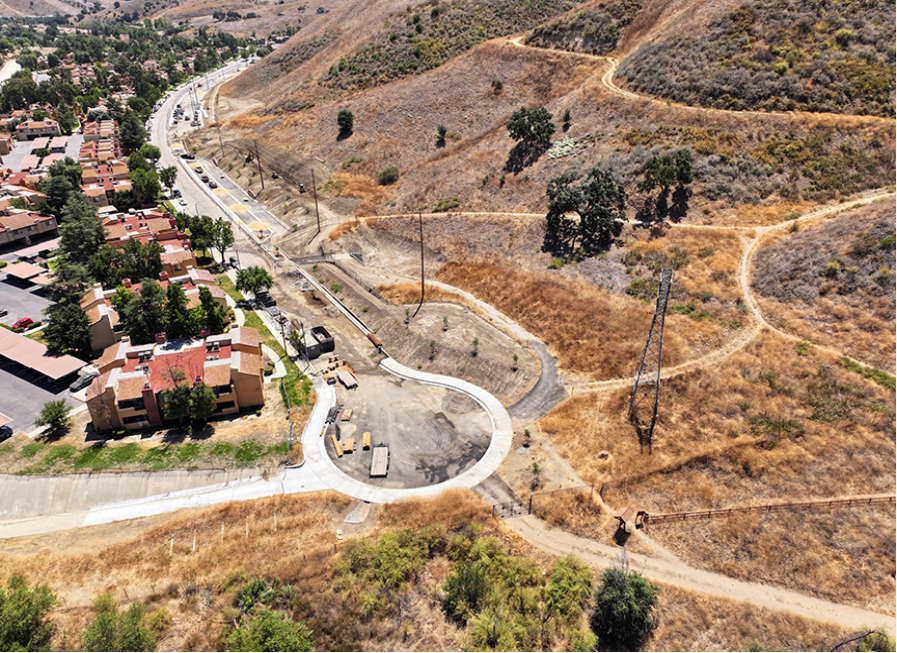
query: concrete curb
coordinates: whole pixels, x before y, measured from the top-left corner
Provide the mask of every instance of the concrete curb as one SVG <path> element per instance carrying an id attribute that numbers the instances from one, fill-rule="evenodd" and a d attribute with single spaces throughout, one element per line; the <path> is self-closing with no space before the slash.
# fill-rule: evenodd
<path id="1" fill-rule="evenodd" d="M 336 391 L 320 379 L 316 379 L 315 388 L 318 393 L 318 400 L 302 437 L 303 450 L 309 465 L 314 474 L 327 485 L 354 498 L 375 503 L 389 503 L 416 497 L 431 497 L 451 488 L 470 488 L 482 482 L 496 470 L 510 451 L 513 432 L 510 416 L 497 399 L 483 389 L 463 380 L 410 369 L 390 358 L 381 361 L 381 367 L 396 376 L 424 384 L 447 388 L 461 392 L 473 398 L 489 415 L 493 428 L 490 444 L 484 456 L 471 468 L 455 478 L 433 485 L 415 488 L 386 488 L 371 485 L 351 477 L 336 467 L 326 450 L 326 439 L 321 436 L 329 409 L 336 404 Z"/>

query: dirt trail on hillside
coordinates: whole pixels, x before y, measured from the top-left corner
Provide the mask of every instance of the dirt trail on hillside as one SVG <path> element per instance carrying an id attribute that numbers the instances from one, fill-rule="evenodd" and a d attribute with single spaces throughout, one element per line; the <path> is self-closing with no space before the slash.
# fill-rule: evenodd
<path id="1" fill-rule="evenodd" d="M 830 623 L 846 629 L 854 630 L 861 627 L 880 628 L 890 631 L 894 617 L 815 598 L 781 588 L 733 579 L 722 575 L 697 569 L 677 560 L 647 557 L 640 554 L 628 553 L 629 567 L 650 579 L 701 593 L 720 597 L 778 611 L 785 611 L 809 619 Z M 532 545 L 552 555 L 563 556 L 573 553 L 591 566 L 604 568 L 620 565 L 622 549 L 599 544 L 566 532 L 550 528 L 542 521 L 532 516 L 507 519 L 508 523 Z"/>

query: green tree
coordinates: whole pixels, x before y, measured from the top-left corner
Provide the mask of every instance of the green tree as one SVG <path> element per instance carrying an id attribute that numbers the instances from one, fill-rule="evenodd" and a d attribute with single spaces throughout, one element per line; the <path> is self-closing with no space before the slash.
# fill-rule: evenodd
<path id="1" fill-rule="evenodd" d="M 79 122 L 72 111 L 68 106 L 62 106 L 57 111 L 57 121 L 62 132 L 67 135 L 71 134 L 73 130 L 79 126 Z"/>
<path id="2" fill-rule="evenodd" d="M 142 170 L 152 170 L 153 168 L 152 164 L 144 157 L 141 151 L 135 151 L 130 154 L 127 159 L 127 163 L 129 171 Z"/>
<path id="3" fill-rule="evenodd" d="M 139 116 L 135 111 L 128 111 L 120 122 L 119 135 L 120 140 L 123 147 L 129 150 L 138 150 L 146 141 L 146 136 L 144 128 Z M 107 104 L 107 108 L 111 109 L 112 104 Z"/>
<path id="4" fill-rule="evenodd" d="M 53 631 L 53 624 L 46 619 L 47 615 L 57 602 L 55 594 L 45 585 L 39 585 L 29 588 L 23 576 L 17 575 L 11 577 L 5 590 L 0 586 L 0 651 L 33 651 L 50 650 L 50 641 Z"/>
<path id="5" fill-rule="evenodd" d="M 82 636 L 84 651 L 156 651 L 157 642 L 155 634 L 143 624 L 145 613 L 145 606 L 141 603 L 134 603 L 123 613 L 118 612 L 117 606 L 109 595 L 101 595 L 95 602 L 96 618 L 85 630 Z"/>
<path id="6" fill-rule="evenodd" d="M 545 588 L 548 607 L 560 620 L 568 624 L 574 624 L 581 616 L 592 594 L 592 586 L 593 574 L 590 568 L 575 556 L 571 554 L 565 558 L 556 560 L 552 565 L 548 581 Z"/>
<path id="7" fill-rule="evenodd" d="M 91 258 L 105 242 L 105 229 L 96 216 L 96 209 L 83 195 L 72 193 L 63 210 L 59 228 L 60 238 L 60 250 L 66 256 L 68 260 L 78 264 L 87 264 Z"/>
<path id="8" fill-rule="evenodd" d="M 694 178 L 691 150 L 681 149 L 672 154 L 651 157 L 642 167 L 641 172 L 645 178 L 637 184 L 638 191 L 651 192 L 656 188 L 660 189 L 659 195 L 646 201 L 646 206 L 637 217 L 643 221 L 661 220 L 669 216 L 676 220 L 683 218 L 687 214 L 689 193 L 688 186 Z M 671 207 L 669 204 L 669 190 L 675 183 L 676 189 L 672 196 L 673 202 Z"/>
<path id="9" fill-rule="evenodd" d="M 176 182 L 177 174 L 177 168 L 174 166 L 169 166 L 161 169 L 159 172 L 159 178 L 161 182 L 170 192 Z"/>
<path id="10" fill-rule="evenodd" d="M 217 397 L 213 389 L 203 382 L 197 382 L 191 389 L 189 399 L 189 409 L 191 420 L 194 425 L 201 425 L 206 423 L 208 419 L 216 410 L 216 401 Z"/>
<path id="11" fill-rule="evenodd" d="M 165 296 L 165 291 L 155 280 L 147 279 L 142 282 L 139 294 L 125 306 L 120 318 L 125 330 L 134 344 L 145 344 L 155 341 L 155 335 L 164 330 L 165 322 L 164 310 Z"/>
<path id="12" fill-rule="evenodd" d="M 294 622 L 288 617 L 282 613 L 262 608 L 252 616 L 244 619 L 238 628 L 233 631 L 225 640 L 229 651 L 310 651 L 313 640 L 313 635 L 305 626 L 303 622 Z"/>
<path id="13" fill-rule="evenodd" d="M 46 426 L 51 436 L 54 436 L 67 430 L 69 426 L 69 414 L 70 408 L 64 399 L 59 399 L 46 402 L 35 420 L 35 426 Z"/>
<path id="14" fill-rule="evenodd" d="M 486 571 L 486 565 L 481 562 L 472 562 L 464 560 L 457 564 L 453 573 L 447 577 L 442 589 L 446 592 L 445 601 L 452 615 L 464 624 L 472 617 L 479 612 L 489 589 L 489 583 Z"/>
<path id="15" fill-rule="evenodd" d="M 161 150 L 156 146 L 149 143 L 144 143 L 140 148 L 139 153 L 148 161 L 154 165 L 161 159 Z"/>
<path id="16" fill-rule="evenodd" d="M 239 270 L 236 279 L 236 289 L 242 292 L 247 291 L 256 294 L 273 286 L 273 280 L 270 275 L 265 269 L 258 266 L 251 266 L 251 267 Z"/>
<path id="17" fill-rule="evenodd" d="M 162 391 L 161 396 L 163 404 L 163 415 L 166 420 L 174 420 L 182 423 L 190 416 L 190 401 L 191 389 L 189 384 L 185 380 L 186 377 L 184 371 L 180 369 L 174 369 L 169 372 L 171 379 L 175 385 L 171 388 Z"/>
<path id="18" fill-rule="evenodd" d="M 67 298 L 74 301 L 80 299 L 94 280 L 89 271 L 88 266 L 71 261 L 65 256 L 61 256 L 52 281 L 48 289 L 50 297 L 55 303 Z"/>
<path id="19" fill-rule="evenodd" d="M 132 181 L 133 189 L 139 198 L 141 205 L 149 205 L 155 203 L 162 191 L 157 174 L 154 170 L 146 170 L 138 169 L 129 173 L 128 177 Z"/>
<path id="20" fill-rule="evenodd" d="M 337 122 L 339 129 L 339 135 L 344 138 L 348 136 L 353 132 L 354 126 L 354 116 L 353 112 L 347 109 L 342 109 L 338 111 Z"/>
<path id="21" fill-rule="evenodd" d="M 601 584 L 596 593 L 594 611 L 591 621 L 591 628 L 598 637 L 602 648 L 612 650 L 637 650 L 642 644 L 655 626 L 653 614 L 660 588 L 635 572 L 629 572 L 614 568 L 604 570 L 601 576 Z"/>
<path id="22" fill-rule="evenodd" d="M 527 146 L 547 147 L 551 141 L 551 137 L 556 130 L 555 125 L 551 122 L 552 114 L 543 107 L 531 110 L 522 107 L 513 113 L 507 125 L 510 136 L 517 141 L 522 141 Z"/>
<path id="23" fill-rule="evenodd" d="M 91 350 L 91 332 L 88 318 L 79 303 L 66 301 L 52 305 L 44 310 L 49 322 L 43 330 L 44 338 L 49 348 L 61 352 L 73 351 L 82 354 L 89 354 Z"/>
<path id="24" fill-rule="evenodd" d="M 222 266 L 224 266 L 225 251 L 235 242 L 233 231 L 230 221 L 223 218 L 219 218 L 214 221 L 210 241 L 211 245 L 220 252 Z"/>
<path id="25" fill-rule="evenodd" d="M 196 321 L 208 327 L 212 335 L 218 335 L 224 332 L 227 321 L 228 311 L 213 296 L 210 290 L 204 286 L 199 286 L 200 306 L 193 310 L 198 310 L 200 314 Z"/>
<path id="26" fill-rule="evenodd" d="M 38 183 L 38 188 L 46 197 L 47 209 L 52 212 L 54 216 L 60 217 L 71 193 L 80 193 L 80 187 L 82 180 L 80 163 L 68 157 L 55 162 L 48 167 L 48 175 Z"/>
<path id="27" fill-rule="evenodd" d="M 194 315 L 187 307 L 188 301 L 183 288 L 177 283 L 169 283 L 166 289 L 166 301 L 164 309 L 164 329 L 168 338 L 175 339 L 192 337 L 198 330 L 193 319 Z"/>
<path id="28" fill-rule="evenodd" d="M 567 172 L 549 182 L 546 192 L 549 198 L 549 206 L 546 218 L 547 224 L 542 250 L 562 256 L 567 260 L 578 254 L 590 256 L 608 248 L 615 238 L 619 236 L 625 223 L 626 192 L 622 185 L 617 184 L 611 172 L 595 167 L 588 172 L 583 183 L 576 185 L 581 175 L 574 172 Z M 569 214 L 578 214 L 579 220 L 572 219 Z"/>

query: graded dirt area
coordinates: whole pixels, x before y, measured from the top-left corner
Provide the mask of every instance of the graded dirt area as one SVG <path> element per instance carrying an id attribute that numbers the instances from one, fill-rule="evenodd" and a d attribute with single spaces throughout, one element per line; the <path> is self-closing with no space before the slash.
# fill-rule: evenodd
<path id="1" fill-rule="evenodd" d="M 358 387 L 353 390 L 344 390 L 339 393 L 344 409 L 353 409 L 351 421 L 338 420 L 342 444 L 350 437 L 355 440 L 355 451 L 337 458 L 331 439 L 327 440 L 327 451 L 340 469 L 357 479 L 383 487 L 418 487 L 435 484 L 452 478 L 472 467 L 488 448 L 492 432 L 491 419 L 472 397 L 459 392 L 406 380 L 382 373 L 358 375 Z M 363 432 L 370 432 L 373 448 L 383 443 L 389 447 L 389 470 L 386 478 L 370 478 L 372 450 L 362 450 Z"/>

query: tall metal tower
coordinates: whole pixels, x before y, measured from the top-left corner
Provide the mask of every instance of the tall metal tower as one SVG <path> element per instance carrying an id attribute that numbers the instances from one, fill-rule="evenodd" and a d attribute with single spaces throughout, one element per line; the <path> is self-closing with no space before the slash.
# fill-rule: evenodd
<path id="1" fill-rule="evenodd" d="M 647 446 L 648 454 L 652 453 L 652 438 L 657 416 L 660 385 L 664 319 L 671 286 L 672 268 L 662 268 L 655 311 L 645 347 L 630 399 L 629 419 L 638 433 L 641 453 Z"/>

